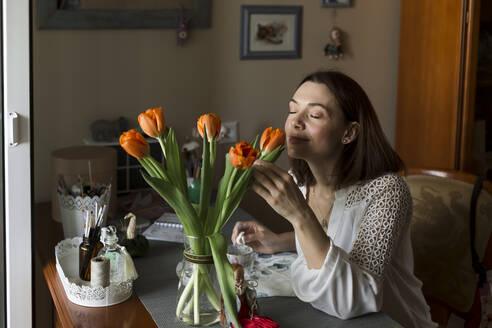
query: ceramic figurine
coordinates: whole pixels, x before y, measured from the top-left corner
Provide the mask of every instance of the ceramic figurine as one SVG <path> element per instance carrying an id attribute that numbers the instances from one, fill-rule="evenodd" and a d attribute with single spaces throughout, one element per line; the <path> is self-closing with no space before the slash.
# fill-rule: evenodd
<path id="1" fill-rule="evenodd" d="M 236 292 L 240 302 L 240 309 L 238 315 L 238 319 L 245 318 L 253 319 L 253 316 L 257 313 L 258 307 L 256 300 L 256 291 L 249 286 L 248 282 L 244 278 L 244 269 L 240 264 L 234 263 L 232 265 L 234 272 L 234 277 Z M 222 307 L 220 317 L 220 321 L 223 328 L 227 327 L 227 321 Z M 222 302 L 222 296 L 221 299 Z"/>
<path id="2" fill-rule="evenodd" d="M 239 322 L 243 327 L 256 328 L 276 328 L 280 325 L 267 317 L 261 317 L 257 315 L 258 311 L 258 305 L 256 299 L 256 292 L 255 288 L 257 285 L 255 281 L 249 281 L 244 279 L 244 270 L 241 264 L 233 263 L 232 265 L 234 272 L 234 278 L 236 290 L 236 294 L 240 302 L 240 307 L 238 315 Z M 227 325 L 227 319 L 223 310 L 224 310 L 222 296 L 221 294 L 221 300 L 220 323 L 223 328 L 229 328 Z M 231 322 L 230 327 L 235 328 Z"/>
<path id="3" fill-rule="evenodd" d="M 252 319 L 253 315 L 257 313 L 258 307 L 256 300 L 256 292 L 254 288 L 244 279 L 244 270 L 241 264 L 234 263 L 232 266 L 234 270 L 234 277 L 236 289 L 236 293 L 240 299 L 241 305 L 239 317 L 241 317 L 241 311 L 246 316 Z"/>
<path id="4" fill-rule="evenodd" d="M 341 30 L 335 27 L 331 30 L 330 34 L 331 40 L 332 38 L 332 43 L 329 43 L 325 46 L 324 51 L 324 55 L 329 57 L 327 58 L 331 59 L 336 59 L 334 60 L 340 59 L 343 57 L 343 53 L 341 35 Z"/>

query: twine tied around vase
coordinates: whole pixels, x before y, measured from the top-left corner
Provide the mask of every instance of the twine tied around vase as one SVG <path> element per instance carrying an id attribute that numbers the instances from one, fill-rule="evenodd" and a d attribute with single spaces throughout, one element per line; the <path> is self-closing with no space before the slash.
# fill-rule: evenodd
<path id="1" fill-rule="evenodd" d="M 214 263 L 213 258 L 213 256 L 209 255 L 197 255 L 186 251 L 186 250 L 184 251 L 183 252 L 183 256 L 185 260 L 191 263 L 198 264 L 212 264 Z"/>

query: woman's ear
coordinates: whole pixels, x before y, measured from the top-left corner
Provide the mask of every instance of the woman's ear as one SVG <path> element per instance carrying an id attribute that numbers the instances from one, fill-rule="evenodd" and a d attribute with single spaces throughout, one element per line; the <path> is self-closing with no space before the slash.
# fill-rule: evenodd
<path id="1" fill-rule="evenodd" d="M 342 143 L 344 144 L 348 144 L 352 142 L 358 137 L 360 129 L 360 124 L 357 122 L 350 122 L 344 133 L 344 134 L 342 138 Z"/>

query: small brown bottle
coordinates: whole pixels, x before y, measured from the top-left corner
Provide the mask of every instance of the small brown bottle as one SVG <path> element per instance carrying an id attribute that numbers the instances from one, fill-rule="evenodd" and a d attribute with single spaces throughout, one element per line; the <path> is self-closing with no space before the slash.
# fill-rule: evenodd
<path id="1" fill-rule="evenodd" d="M 90 241 L 91 239 L 87 237 L 83 237 L 83 241 L 79 246 L 79 277 L 83 280 L 90 281 L 90 274 L 91 270 L 90 265 L 92 257 L 96 257 L 99 251 L 104 245 L 97 239 L 95 239 L 96 241 L 92 243 Z"/>

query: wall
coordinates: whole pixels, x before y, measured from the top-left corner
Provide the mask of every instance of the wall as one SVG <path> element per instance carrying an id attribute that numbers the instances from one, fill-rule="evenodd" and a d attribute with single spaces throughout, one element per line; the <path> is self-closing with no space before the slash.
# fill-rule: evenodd
<path id="1" fill-rule="evenodd" d="M 50 153 L 57 148 L 78 144 L 89 135 L 90 122 L 99 119 L 116 119 L 119 115 L 134 119 L 139 112 L 151 106 L 162 105 L 168 122 L 176 128 L 181 139 L 188 134 L 200 113 L 216 112 L 225 120 L 240 120 L 240 138 L 249 140 L 267 126 L 282 127 L 287 111 L 287 102 L 299 80 L 307 73 L 322 68 L 336 68 L 355 78 L 367 92 L 375 107 L 385 133 L 392 143 L 394 138 L 399 30 L 400 1 L 390 0 L 353 1 L 353 7 L 334 10 L 320 7 L 318 0 L 304 1 L 296 0 L 271 1 L 267 4 L 303 5 L 302 59 L 239 61 L 239 28 L 241 4 L 266 4 L 259 0 L 241 1 L 213 0 L 212 28 L 192 30 L 191 40 L 183 47 L 175 46 L 175 30 L 99 30 L 87 31 L 65 30 L 34 30 L 33 42 L 34 74 L 34 114 L 35 202 L 48 201 L 50 196 Z M 345 32 L 348 53 L 342 61 L 331 61 L 322 55 L 323 48 L 329 39 L 329 31 L 335 21 L 337 26 Z M 263 205 L 251 212 L 258 218 L 269 214 Z M 279 162 L 285 169 L 286 160 L 284 155 Z M 248 195 L 246 202 L 254 202 L 254 196 Z"/>

